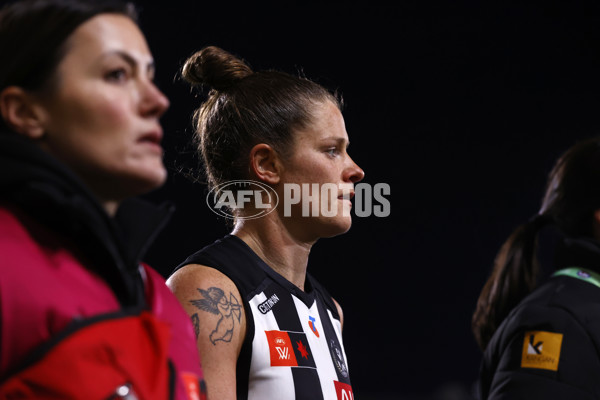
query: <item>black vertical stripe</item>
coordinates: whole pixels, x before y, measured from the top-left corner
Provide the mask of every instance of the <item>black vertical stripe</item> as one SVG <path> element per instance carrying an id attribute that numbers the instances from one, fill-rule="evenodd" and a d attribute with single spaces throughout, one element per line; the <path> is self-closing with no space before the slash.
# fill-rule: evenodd
<path id="1" fill-rule="evenodd" d="M 249 389 L 249 373 L 251 365 L 252 353 L 253 349 L 252 342 L 255 335 L 255 324 L 253 315 L 248 300 L 244 301 L 244 308 L 246 320 L 246 333 L 244 340 L 236 366 L 236 384 L 237 400 L 247 400 Z"/>
<path id="2" fill-rule="evenodd" d="M 329 349 L 330 355 L 339 381 L 350 385 L 350 380 L 347 361 L 344 356 L 341 345 L 336 335 L 334 327 L 325 307 L 323 307 L 323 302 L 317 297 L 317 307 L 321 317 L 321 321 Z M 320 293 L 318 295 L 320 298 Z"/>
<path id="3" fill-rule="evenodd" d="M 305 333 L 288 332 L 296 358 L 299 367 L 303 367 L 316 368 L 316 364 L 313 356 Z M 300 347 L 303 346 L 304 348 Z"/>
<path id="4" fill-rule="evenodd" d="M 303 332 L 302 324 L 298 316 L 292 295 L 286 290 L 274 282 L 266 288 L 264 292 L 267 299 L 276 294 L 280 301 L 271 309 L 278 324 L 280 330 L 284 331 Z M 295 390 L 296 400 L 322 400 L 324 399 L 318 373 L 315 368 L 297 367 L 291 367 Z M 308 351 L 312 356 L 312 351 L 307 340 L 306 345 Z"/>
<path id="5" fill-rule="evenodd" d="M 296 400 L 322 400 L 324 399 L 317 371 L 316 369 L 308 368 L 292 368 L 292 373 L 293 377 Z"/>
<path id="6" fill-rule="evenodd" d="M 273 313 L 280 329 L 289 331 L 302 332 L 303 330 L 301 322 L 299 319 L 297 312 L 291 312 L 291 310 L 296 310 L 295 304 L 292 295 L 286 290 L 276 283 L 272 283 L 267 287 L 265 288 L 264 293 L 267 299 L 275 294 L 279 298 L 279 302 L 271 309 Z"/>

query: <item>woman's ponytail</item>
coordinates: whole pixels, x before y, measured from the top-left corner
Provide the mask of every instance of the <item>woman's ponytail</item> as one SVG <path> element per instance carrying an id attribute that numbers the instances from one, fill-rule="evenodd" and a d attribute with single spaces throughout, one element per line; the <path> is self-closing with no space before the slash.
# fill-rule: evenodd
<path id="1" fill-rule="evenodd" d="M 492 272 L 479 297 L 472 320 L 472 329 L 480 348 L 485 349 L 497 328 L 515 306 L 536 287 L 540 273 L 538 258 L 538 234 L 543 226 L 550 223 L 567 237 L 579 237 L 594 238 L 594 213 L 600 209 L 600 137 L 594 137 L 575 144 L 560 157 L 550 172 L 543 201 L 538 215 L 515 230 L 502 246 L 495 260 Z"/>
<path id="2" fill-rule="evenodd" d="M 537 255 L 538 232 L 551 219 L 545 215 L 537 215 L 535 218 L 517 228 L 504 243 L 496 257 L 491 275 L 484 286 L 478 299 L 476 309 L 472 319 L 472 329 L 480 348 L 485 349 L 493 334 L 510 311 L 527 295 L 535 288 L 539 271 L 539 266 Z"/>

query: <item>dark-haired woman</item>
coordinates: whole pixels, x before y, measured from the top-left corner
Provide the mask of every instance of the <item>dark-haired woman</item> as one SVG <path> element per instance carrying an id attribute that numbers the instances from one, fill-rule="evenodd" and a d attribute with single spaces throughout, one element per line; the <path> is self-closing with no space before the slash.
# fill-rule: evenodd
<path id="1" fill-rule="evenodd" d="M 167 174 L 162 162 L 160 118 L 170 103 L 154 84 L 154 61 L 130 5 L 76 0 L 23 0 L 3 8 L 0 15 L 0 183 L 0 398 L 39 399 L 197 399 L 201 390 L 201 374 L 191 322 L 158 273 L 139 260 L 170 212 L 168 207 L 158 207 L 132 198 L 162 185 Z"/>
<path id="2" fill-rule="evenodd" d="M 225 200 L 247 198 L 253 201 L 229 202 L 235 219 L 232 233 L 197 252 L 182 263 L 167 282 L 194 321 L 210 399 L 332 399 L 353 398 L 347 361 L 342 340 L 342 310 L 321 285 L 306 271 L 311 246 L 319 239 L 342 234 L 351 227 L 350 209 L 354 183 L 362 179 L 364 174 L 347 153 L 348 139 L 338 99 L 321 86 L 309 80 L 276 71 L 253 72 L 244 62 L 219 48 L 208 47 L 188 58 L 182 73 L 191 84 L 204 85 L 211 89 L 207 100 L 196 112 L 197 133 L 209 183 L 217 197 Z M 246 184 L 227 184 L 234 181 Z M 301 192 L 302 187 L 312 192 Z"/>
<path id="3" fill-rule="evenodd" d="M 600 137 L 577 142 L 559 159 L 550 174 L 545 196 L 539 214 L 516 229 L 500 250 L 491 276 L 482 290 L 473 319 L 473 330 L 484 355 L 480 383 L 480 399 L 600 399 L 600 284 Z"/>

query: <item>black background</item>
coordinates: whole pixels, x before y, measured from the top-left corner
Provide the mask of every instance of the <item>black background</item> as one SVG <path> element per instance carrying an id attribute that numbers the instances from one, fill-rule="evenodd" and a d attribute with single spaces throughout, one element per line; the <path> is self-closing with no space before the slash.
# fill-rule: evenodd
<path id="1" fill-rule="evenodd" d="M 313 248 L 308 268 L 342 305 L 345 312 L 345 342 L 356 399 L 469 399 L 481 356 L 470 331 L 470 320 L 479 291 L 489 273 L 495 253 L 510 231 L 537 211 L 547 175 L 555 159 L 575 141 L 599 133 L 600 11 L 592 2 L 545 2 L 537 4 L 523 2 L 409 1 L 390 7 L 375 3 L 303 4 L 212 4 L 202 1 L 172 0 L 154 4 L 140 1 L 141 23 L 157 62 L 159 87 L 171 98 L 171 108 L 164 117 L 166 162 L 171 174 L 166 186 L 146 197 L 154 201 L 170 200 L 178 206 L 176 214 L 148 254 L 147 260 L 166 276 L 186 256 L 227 233 L 227 225 L 205 205 L 206 186 L 188 181 L 178 170 L 197 166 L 188 144 L 191 137 L 191 114 L 199 101 L 176 76 L 185 58 L 205 45 L 217 45 L 247 60 L 256 69 L 274 68 L 293 73 L 301 69 L 307 77 L 343 94 L 346 105 L 344 113 L 353 159 L 366 171 L 365 183 L 390 183 L 391 216 L 384 218 L 356 218 L 349 234 L 319 241 Z"/>

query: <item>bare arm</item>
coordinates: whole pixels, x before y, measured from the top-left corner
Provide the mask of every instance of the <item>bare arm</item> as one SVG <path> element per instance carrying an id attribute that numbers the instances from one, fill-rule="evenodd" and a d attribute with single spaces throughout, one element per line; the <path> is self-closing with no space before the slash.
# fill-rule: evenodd
<path id="1" fill-rule="evenodd" d="M 212 268 L 196 264 L 192 264 L 181 269 L 168 279 L 167 284 L 181 303 L 192 320 L 197 338 L 197 345 L 201 360 L 208 393 L 208 400 L 236 400 L 236 364 L 246 332 L 246 322 L 244 310 L 240 293 L 232 281 L 222 273 Z"/>

